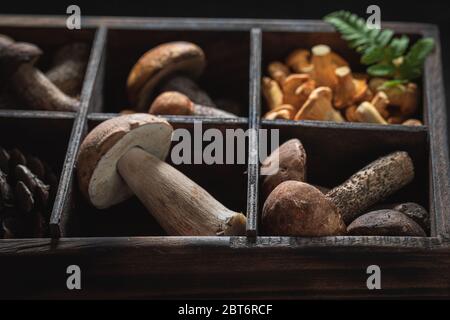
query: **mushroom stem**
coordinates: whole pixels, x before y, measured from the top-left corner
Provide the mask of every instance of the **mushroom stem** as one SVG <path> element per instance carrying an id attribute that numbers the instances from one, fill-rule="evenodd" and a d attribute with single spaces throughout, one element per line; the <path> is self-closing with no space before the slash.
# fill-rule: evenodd
<path id="1" fill-rule="evenodd" d="M 335 74 L 335 67 L 332 61 L 331 49 L 326 45 L 317 45 L 312 48 L 312 63 L 314 67 L 314 78 L 318 86 L 325 86 L 334 89 L 337 84 L 337 78 Z"/>
<path id="2" fill-rule="evenodd" d="M 177 75 L 170 78 L 165 82 L 161 89 L 161 92 L 174 91 L 179 92 L 187 96 L 191 100 L 195 103 L 201 105 L 211 107 L 216 107 L 216 105 L 207 93 L 199 87 L 197 83 L 189 77 L 181 75 Z"/>
<path id="3" fill-rule="evenodd" d="M 342 216 L 347 225 L 360 215 L 365 210 L 372 205 L 384 199 L 413 180 L 414 176 L 414 167 L 411 159 L 407 152 L 394 152 L 371 163 L 353 175 L 341 185 L 333 189 L 326 195 L 335 205 Z"/>
<path id="4" fill-rule="evenodd" d="M 210 194 L 179 171 L 140 148 L 134 147 L 124 154 L 117 163 L 117 168 L 121 176 L 130 188 L 152 214 L 169 235 L 190 236 L 241 235 L 245 233 L 246 223 L 246 217 L 241 213 L 234 212 L 228 209 L 214 198 Z"/>
<path id="5" fill-rule="evenodd" d="M 374 123 L 379 124 L 384 124 L 384 125 L 388 124 L 380 114 L 376 108 L 369 102 L 364 102 L 356 109 L 356 113 L 361 121 L 362 122 Z"/>
<path id="6" fill-rule="evenodd" d="M 57 86 L 62 91 L 66 94 L 74 97 L 80 93 L 83 80 L 88 60 L 89 52 L 89 47 L 84 43 L 72 43 L 62 47 L 55 55 L 53 66 L 46 73 L 47 78 Z"/>
<path id="7" fill-rule="evenodd" d="M 13 86 L 18 96 L 26 102 L 31 108 L 36 109 L 55 111 L 77 111 L 79 104 L 77 100 L 66 95 L 51 82 L 42 72 L 35 68 L 30 64 L 22 64 L 17 70 L 12 77 Z"/>

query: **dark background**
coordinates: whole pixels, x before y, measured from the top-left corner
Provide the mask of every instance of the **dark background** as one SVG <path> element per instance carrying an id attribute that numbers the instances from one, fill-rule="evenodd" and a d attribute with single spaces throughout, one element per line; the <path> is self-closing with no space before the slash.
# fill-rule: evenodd
<path id="1" fill-rule="evenodd" d="M 0 6 L 0 13 L 23 14 L 54 14 L 63 15 L 68 5 L 73 4 L 79 5 L 83 15 L 140 16 L 163 17 L 202 17 L 235 18 L 291 19 L 320 19 L 329 12 L 341 9 L 349 10 L 361 16 L 366 14 L 366 8 L 373 3 L 381 7 L 381 18 L 385 21 L 403 21 L 433 23 L 440 26 L 446 96 L 450 97 L 450 50 L 448 37 L 450 33 L 450 1 L 439 1 L 435 0 L 417 1 L 413 0 L 407 1 L 374 1 L 312 0 L 306 1 L 260 0 L 256 1 L 234 0 L 213 1 L 185 0 L 181 1 L 173 0 L 159 0 L 133 1 L 129 0 L 91 1 L 24 1 L 16 0 L 8 1 L 4 0 Z M 446 123 L 450 124 L 449 118 Z"/>

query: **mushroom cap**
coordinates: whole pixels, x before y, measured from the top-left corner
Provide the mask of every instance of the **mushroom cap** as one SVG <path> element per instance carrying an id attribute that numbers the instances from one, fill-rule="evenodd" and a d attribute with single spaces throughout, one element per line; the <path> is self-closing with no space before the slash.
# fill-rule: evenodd
<path id="1" fill-rule="evenodd" d="M 133 194 L 120 176 L 116 168 L 117 161 L 129 150 L 134 147 L 139 147 L 150 153 L 159 159 L 164 160 L 169 150 L 173 128 L 165 119 L 146 114 L 123 115 L 103 122 L 91 131 L 84 140 L 80 148 L 77 165 L 79 186 L 85 197 L 96 207 L 101 209 L 109 207 L 127 199 Z"/>
<path id="2" fill-rule="evenodd" d="M 161 94 L 154 100 L 149 110 L 149 114 L 162 115 L 192 115 L 194 111 L 194 105 L 192 101 L 185 95 L 181 93 L 174 91 L 169 91 Z"/>
<path id="3" fill-rule="evenodd" d="M 347 228 L 349 235 L 364 236 L 412 236 L 425 237 L 426 234 L 420 225 L 403 213 L 393 210 L 377 210 L 365 214 L 355 219 Z"/>
<path id="4" fill-rule="evenodd" d="M 261 169 L 261 174 L 266 174 L 262 184 L 263 197 L 265 198 L 281 183 L 285 181 L 291 180 L 304 182 L 306 179 L 306 161 L 307 159 L 304 147 L 298 139 L 291 139 L 284 143 L 275 150 L 262 162 Z M 266 172 L 273 166 L 277 166 L 279 169 L 275 172 Z"/>
<path id="5" fill-rule="evenodd" d="M 128 95 L 131 103 L 135 105 L 138 110 L 143 111 L 147 107 L 150 100 L 153 89 L 163 80 L 174 73 L 182 73 L 192 77 L 198 77 L 203 71 L 206 64 L 205 57 L 203 50 L 195 44 L 187 42 L 169 42 L 158 46 L 148 51 L 141 57 L 133 67 L 128 77 L 127 84 Z"/>
<path id="6" fill-rule="evenodd" d="M 0 43 L 0 59 L 2 66 L 6 69 L 8 73 L 12 73 L 17 70 L 20 65 L 24 63 L 29 63 L 34 64 L 37 60 L 42 54 L 42 50 L 34 44 L 22 42 L 16 42 L 8 43 L 8 41 L 4 39 L 1 40 L 5 40 L 4 43 Z"/>
<path id="7" fill-rule="evenodd" d="M 262 222 L 265 233 L 270 235 L 279 236 L 327 236 L 340 235 L 344 234 L 346 229 L 342 219 L 336 208 L 330 200 L 320 191 L 316 188 L 308 184 L 297 181 L 285 181 L 276 187 L 268 197 L 264 204 L 262 215 Z"/>

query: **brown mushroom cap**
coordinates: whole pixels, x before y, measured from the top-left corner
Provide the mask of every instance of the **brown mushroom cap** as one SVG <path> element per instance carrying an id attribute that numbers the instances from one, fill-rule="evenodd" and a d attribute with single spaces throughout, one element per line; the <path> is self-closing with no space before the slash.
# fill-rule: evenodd
<path id="1" fill-rule="evenodd" d="M 129 150 L 134 147 L 139 147 L 150 153 L 161 160 L 165 159 L 169 149 L 171 140 L 172 127 L 165 119 L 146 114 L 123 115 L 103 122 L 91 131 L 84 140 L 80 148 L 78 159 L 78 179 L 81 191 L 90 202 L 97 208 L 106 208 L 125 200 L 132 195 L 131 191 L 120 176 L 116 168 L 117 161 Z"/>
<path id="2" fill-rule="evenodd" d="M 414 236 L 425 237 L 426 234 L 422 228 L 413 220 L 402 213 L 394 210 L 379 210 L 367 213 L 357 218 L 348 226 L 347 230 L 349 235 L 366 236 Z"/>
<path id="3" fill-rule="evenodd" d="M 263 197 L 265 198 L 281 183 L 285 181 L 291 180 L 304 182 L 306 179 L 306 159 L 307 161 L 306 153 L 301 142 L 297 139 L 291 139 L 284 143 L 275 150 L 262 162 L 261 169 L 261 174 L 265 174 L 262 186 Z M 278 170 L 272 174 L 265 172 L 277 163 L 278 161 Z"/>
<path id="4" fill-rule="evenodd" d="M 297 181 L 285 181 L 276 187 L 268 197 L 264 205 L 262 213 L 262 221 L 264 230 L 266 234 L 277 236 L 326 236 L 341 235 L 345 233 L 345 225 L 332 202 L 328 200 L 324 194 L 316 188 L 308 184 Z"/>
<path id="5" fill-rule="evenodd" d="M 201 48 L 192 43 L 186 42 L 170 42 L 158 46 L 148 51 L 139 59 L 130 72 L 127 82 L 128 95 L 131 103 L 135 104 L 137 110 L 143 111 L 148 105 L 153 90 L 157 85 L 161 81 L 172 74 L 179 72 L 192 77 L 198 77 L 202 72 L 205 66 L 205 55 Z"/>
<path id="6" fill-rule="evenodd" d="M 173 91 L 169 91 L 161 94 L 155 99 L 150 108 L 149 111 L 150 114 L 161 115 L 192 115 L 194 112 L 194 105 L 192 101 L 185 95 L 178 92 Z"/>

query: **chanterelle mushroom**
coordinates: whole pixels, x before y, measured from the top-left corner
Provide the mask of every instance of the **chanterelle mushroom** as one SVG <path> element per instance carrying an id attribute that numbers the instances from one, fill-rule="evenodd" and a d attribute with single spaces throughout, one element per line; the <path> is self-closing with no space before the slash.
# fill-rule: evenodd
<path id="1" fill-rule="evenodd" d="M 0 60 L 3 68 L 11 77 L 12 86 L 17 96 L 25 102 L 31 108 L 36 109 L 58 111 L 76 111 L 79 106 L 79 102 L 63 93 L 60 89 L 47 78 L 41 71 L 33 66 L 43 52 L 34 45 L 27 43 L 15 42 L 11 39 L 7 37 L 2 37 L 0 43 Z"/>
<path id="2" fill-rule="evenodd" d="M 330 88 L 326 87 L 318 87 L 311 93 L 308 99 L 301 108 L 295 116 L 294 120 L 319 120 L 326 121 L 345 122 L 339 111 L 335 110 L 332 105 L 332 92 Z"/>
<path id="3" fill-rule="evenodd" d="M 262 220 L 264 230 L 271 235 L 302 236 L 324 236 L 339 235 L 345 233 L 345 223 L 349 223 L 370 206 L 382 200 L 413 180 L 414 174 L 414 167 L 411 159 L 406 152 L 395 152 L 373 162 L 356 173 L 340 186 L 334 188 L 325 195 L 314 187 L 305 183 L 296 181 L 286 181 L 277 186 L 268 197 L 263 207 Z"/>
<path id="4" fill-rule="evenodd" d="M 78 178 L 81 191 L 96 208 L 107 208 L 127 199 L 133 194 L 137 196 L 169 235 L 240 235 L 245 234 L 246 218 L 242 213 L 234 212 L 226 208 L 202 188 L 180 172 L 163 161 L 168 153 L 171 143 L 172 127 L 166 120 L 147 114 L 124 115 L 105 121 L 90 132 L 81 145 L 78 160 Z"/>
<path id="5" fill-rule="evenodd" d="M 148 108 L 149 102 L 152 98 L 153 91 L 158 84 L 169 76 L 176 73 L 182 73 L 191 77 L 198 77 L 202 72 L 206 64 L 205 57 L 203 50 L 195 44 L 187 42 L 170 42 L 158 46 L 146 52 L 137 62 L 133 67 L 128 77 L 127 84 L 128 95 L 131 103 L 135 105 L 136 110 L 140 111 L 144 111 Z"/>

